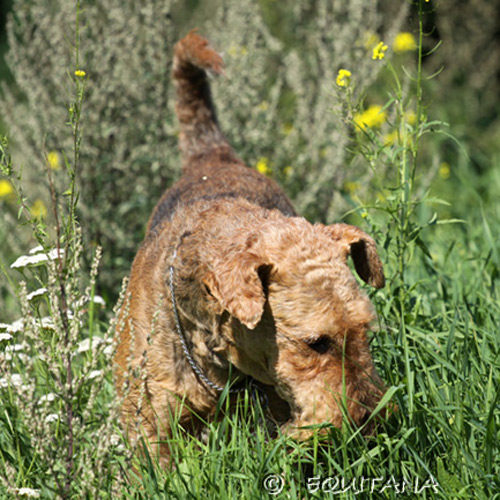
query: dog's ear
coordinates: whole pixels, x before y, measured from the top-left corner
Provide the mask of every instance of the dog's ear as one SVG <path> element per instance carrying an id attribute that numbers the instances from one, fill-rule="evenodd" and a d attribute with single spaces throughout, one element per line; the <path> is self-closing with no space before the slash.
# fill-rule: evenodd
<path id="1" fill-rule="evenodd" d="M 376 288 L 382 288 L 385 284 L 385 278 L 383 270 L 383 266 L 376 249 L 375 241 L 363 231 L 355 226 L 344 224 L 336 224 L 328 226 L 323 226 L 331 238 L 341 245 L 346 258 L 351 255 L 356 270 L 359 276 L 367 283 Z"/>
<path id="2" fill-rule="evenodd" d="M 266 265 L 257 255 L 249 252 L 241 252 L 227 259 L 221 259 L 213 265 L 213 270 L 209 271 L 203 280 L 211 295 L 233 316 L 250 329 L 254 329 L 262 317 L 266 300 L 267 288 L 267 278 L 270 266 Z"/>

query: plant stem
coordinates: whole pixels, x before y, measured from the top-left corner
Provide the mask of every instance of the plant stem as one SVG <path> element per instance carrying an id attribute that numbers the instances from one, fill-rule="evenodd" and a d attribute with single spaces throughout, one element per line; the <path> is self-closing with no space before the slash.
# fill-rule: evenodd
<path id="1" fill-rule="evenodd" d="M 401 131 L 402 135 L 401 180 L 401 195 L 399 209 L 399 217 L 397 250 L 399 285 L 400 333 L 403 347 L 408 398 L 408 412 L 411 421 L 414 409 L 413 400 L 413 384 L 414 374 L 410 366 L 409 345 L 406 326 L 406 287 L 405 270 L 407 259 L 409 230 L 412 211 L 413 186 L 417 167 L 417 160 L 422 116 L 422 70 L 423 38 L 423 0 L 419 0 L 418 5 L 419 33 L 416 90 L 416 123 L 412 136 L 407 131 L 402 100 L 402 96 L 400 96 Z M 407 156 L 411 153 L 411 161 Z"/>
<path id="2" fill-rule="evenodd" d="M 76 257 L 66 250 L 74 241 L 77 232 L 76 209 L 76 173 L 78 165 L 81 141 L 80 124 L 81 109 L 84 91 L 84 84 L 78 75 L 75 82 L 76 88 L 76 98 L 73 105 L 73 115 L 71 120 L 73 128 L 73 165 L 70 171 L 70 181 L 69 220 L 66 229 L 66 240 L 65 265 L 68 259 Z M 64 496 L 70 498 L 71 486 L 74 474 L 74 453 L 73 406 L 74 392 L 72 372 L 72 359 L 70 346 L 71 340 L 70 328 L 67 324 L 67 307 L 64 283 L 60 273 L 62 303 L 64 310 L 63 318 L 66 318 L 65 327 L 66 367 L 67 400 L 66 404 L 68 432 L 67 443 L 66 472 L 66 480 Z M 80 24 L 81 2 L 77 0 L 76 7 L 75 52 L 75 71 L 79 70 L 80 32 Z"/>
<path id="3" fill-rule="evenodd" d="M 417 157 L 420 134 L 422 106 L 422 68 L 423 46 L 423 9 L 422 0 L 419 0 L 418 10 L 419 30 L 418 53 L 416 91 L 417 100 L 416 107 L 416 124 L 412 149 L 413 158 L 411 178 L 412 184 L 416 173 L 417 163 Z"/>

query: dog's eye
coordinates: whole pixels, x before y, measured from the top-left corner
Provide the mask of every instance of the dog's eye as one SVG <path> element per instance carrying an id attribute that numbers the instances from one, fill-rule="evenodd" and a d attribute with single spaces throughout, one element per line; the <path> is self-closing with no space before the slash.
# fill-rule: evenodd
<path id="1" fill-rule="evenodd" d="M 313 339 L 306 341 L 309 347 L 319 354 L 323 354 L 327 352 L 329 350 L 331 343 L 330 339 L 326 336 L 321 336 L 321 337 Z"/>

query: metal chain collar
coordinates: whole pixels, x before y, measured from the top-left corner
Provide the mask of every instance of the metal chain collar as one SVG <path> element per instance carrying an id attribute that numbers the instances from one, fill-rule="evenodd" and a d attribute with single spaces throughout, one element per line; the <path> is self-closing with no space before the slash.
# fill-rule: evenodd
<path id="1" fill-rule="evenodd" d="M 172 308 L 178 336 L 185 356 L 192 369 L 198 377 L 206 386 L 214 391 L 221 393 L 225 388 L 211 381 L 202 371 L 193 358 L 187 346 L 186 340 L 180 320 L 174 290 L 174 268 L 173 263 L 177 256 L 177 248 L 173 255 L 172 263 L 169 268 L 170 280 L 170 287 Z M 239 388 L 229 388 L 228 393 L 239 393 L 245 391 L 247 387 L 241 387 Z M 259 394 L 262 394 L 259 389 Z"/>

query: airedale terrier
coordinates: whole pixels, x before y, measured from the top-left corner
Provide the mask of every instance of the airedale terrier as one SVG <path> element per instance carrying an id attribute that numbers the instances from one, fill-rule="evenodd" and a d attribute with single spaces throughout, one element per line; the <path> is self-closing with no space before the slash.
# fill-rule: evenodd
<path id="1" fill-rule="evenodd" d="M 386 390 L 373 365 L 366 332 L 374 316 L 370 302 L 348 267 L 347 259 L 350 255 L 357 273 L 367 283 L 378 288 L 384 286 L 384 273 L 373 239 L 355 226 L 312 224 L 298 216 L 284 192 L 273 180 L 246 166 L 237 156 L 218 126 L 206 73 L 223 74 L 223 60 L 194 30 L 174 46 L 173 76 L 177 93 L 176 111 L 180 122 L 180 147 L 183 159 L 183 176 L 165 193 L 151 214 L 146 237 L 134 261 L 118 330 L 118 346 L 115 361 L 117 390 L 123 398 L 122 421 L 132 441 L 142 434 L 157 444 L 160 457 L 167 461 L 170 416 L 178 414 L 180 425 L 192 432 L 201 431 L 201 419 L 211 419 L 223 387 L 245 377 L 254 379 L 268 393 L 270 409 L 283 424 L 282 429 L 302 439 L 311 433 L 300 427 L 326 422 L 339 427 L 345 417 L 358 426 L 365 422 Z"/>

